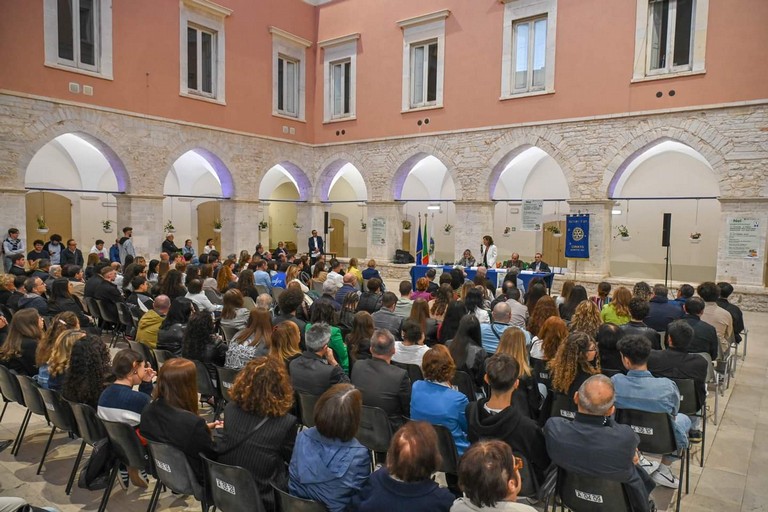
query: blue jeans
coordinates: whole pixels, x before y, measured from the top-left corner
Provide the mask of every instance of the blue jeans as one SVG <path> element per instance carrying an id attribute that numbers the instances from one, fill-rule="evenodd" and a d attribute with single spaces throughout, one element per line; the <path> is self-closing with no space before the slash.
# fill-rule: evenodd
<path id="1" fill-rule="evenodd" d="M 688 447 L 689 442 L 688 439 L 688 433 L 691 428 L 691 420 L 687 415 L 678 413 L 674 418 L 674 430 L 676 443 L 678 450 Z"/>

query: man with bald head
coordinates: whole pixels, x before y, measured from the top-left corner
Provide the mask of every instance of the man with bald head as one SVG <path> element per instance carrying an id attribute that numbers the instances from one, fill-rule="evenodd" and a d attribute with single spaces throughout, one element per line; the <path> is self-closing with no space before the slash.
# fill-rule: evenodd
<path id="1" fill-rule="evenodd" d="M 171 304 L 170 298 L 166 295 L 160 295 L 155 298 L 153 305 L 153 309 L 144 314 L 140 319 L 136 335 L 136 340 L 148 346 L 153 349 L 157 347 L 157 338 L 160 327 L 167 314 Z"/>
<path id="2" fill-rule="evenodd" d="M 554 464 L 567 471 L 607 480 L 617 481 L 623 484 L 633 510 L 647 512 L 656 508 L 648 498 L 655 484 L 646 472 L 637 465 L 639 458 L 637 450 L 639 438 L 629 425 L 618 424 L 611 417 L 614 411 L 614 388 L 609 377 L 599 374 L 588 378 L 574 395 L 574 400 L 579 408 L 573 421 L 558 416 L 550 418 L 545 425 L 544 432 L 548 452 Z"/>
<path id="3" fill-rule="evenodd" d="M 349 272 L 343 275 L 343 284 L 341 288 L 339 288 L 335 295 L 335 301 L 342 305 L 347 295 L 351 293 L 358 293 L 360 290 L 358 285 L 358 281 L 355 275 Z"/>
<path id="4" fill-rule="evenodd" d="M 483 347 L 489 355 L 495 354 L 501 337 L 506 330 L 514 326 L 510 324 L 511 318 L 511 310 L 510 305 L 506 302 L 499 302 L 494 306 L 490 323 L 481 323 L 481 338 Z M 530 335 L 527 331 L 523 331 L 526 335 L 526 341 L 530 344 Z"/>

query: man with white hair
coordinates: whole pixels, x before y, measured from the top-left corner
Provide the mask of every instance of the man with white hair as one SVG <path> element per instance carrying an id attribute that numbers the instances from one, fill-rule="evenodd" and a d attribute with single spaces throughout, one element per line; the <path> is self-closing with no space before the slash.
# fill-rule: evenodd
<path id="1" fill-rule="evenodd" d="M 507 302 L 499 302 L 494 307 L 490 323 L 480 323 L 482 346 L 490 356 L 495 354 L 501 337 L 506 330 L 514 326 L 510 324 L 511 318 L 511 308 Z M 526 335 L 526 342 L 530 343 L 530 334 L 521 328 Z"/>
<path id="2" fill-rule="evenodd" d="M 339 289 L 335 281 L 329 281 L 327 280 L 323 282 L 322 293 L 321 297 L 314 301 L 313 306 L 319 302 L 326 302 L 332 305 L 335 311 L 340 311 L 341 307 L 340 303 L 336 299 L 335 297 L 338 290 Z"/>
<path id="3" fill-rule="evenodd" d="M 341 383 L 348 383 L 349 379 L 335 358 L 332 349 L 328 346 L 331 336 L 331 327 L 327 324 L 321 322 L 312 325 L 307 331 L 305 336 L 306 350 L 297 358 L 290 362 L 289 371 L 293 388 L 297 391 L 319 396 L 332 386 Z"/>

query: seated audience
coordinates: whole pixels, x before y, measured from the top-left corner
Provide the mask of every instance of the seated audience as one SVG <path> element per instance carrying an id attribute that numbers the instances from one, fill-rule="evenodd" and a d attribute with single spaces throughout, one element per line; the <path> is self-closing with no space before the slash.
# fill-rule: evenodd
<path id="1" fill-rule="evenodd" d="M 600 372 L 599 356 L 595 341 L 585 333 L 570 333 L 564 343 L 560 346 L 554 359 L 549 362 L 549 366 L 552 387 L 554 391 L 565 394 L 570 398 L 578 390 L 582 383 L 591 376 Z"/>
<path id="2" fill-rule="evenodd" d="M 48 375 L 47 384 L 47 388 L 56 391 L 60 391 L 65 380 L 65 376 L 69 369 L 72 349 L 75 343 L 85 336 L 85 332 L 78 330 L 65 330 L 56 338 L 47 363 L 47 369 Z"/>
<path id="3" fill-rule="evenodd" d="M 44 281 L 38 277 L 28 277 L 24 282 L 24 295 L 18 300 L 18 309 L 35 309 L 41 315 L 48 315 L 48 304 L 45 298 L 46 288 Z"/>
<path id="4" fill-rule="evenodd" d="M 413 301 L 411 298 L 412 286 L 410 281 L 404 280 L 400 282 L 399 289 L 400 296 L 397 300 L 394 311 L 395 315 L 396 315 L 403 319 L 409 318 Z"/>
<path id="5" fill-rule="evenodd" d="M 69 366 L 64 378 L 62 389 L 62 396 L 66 399 L 74 402 L 86 404 L 96 409 L 101 395 L 112 377 L 112 370 L 109 351 L 106 344 L 96 335 L 88 335 L 77 340 L 71 350 Z"/>
<path id="6" fill-rule="evenodd" d="M 286 321 L 290 321 L 297 325 L 301 334 L 301 346 L 304 346 L 306 322 L 297 317 L 297 311 L 302 307 L 304 294 L 299 289 L 289 288 L 279 296 L 278 302 L 278 306 L 280 314 L 273 318 L 273 325 L 277 325 L 282 322 Z"/>
<path id="7" fill-rule="evenodd" d="M 603 281 L 598 284 L 597 292 L 597 296 L 590 297 L 590 300 L 595 303 L 601 311 L 605 305 L 611 301 L 610 294 L 612 287 L 610 283 Z"/>
<path id="8" fill-rule="evenodd" d="M 237 330 L 243 329 L 247 323 L 250 313 L 248 309 L 244 307 L 244 297 L 239 289 L 231 289 L 224 293 L 223 300 L 223 306 L 220 318 L 220 326 Z"/>
<path id="9" fill-rule="evenodd" d="M 577 306 L 583 302 L 588 300 L 586 289 L 580 285 L 574 285 L 570 292 L 567 300 L 559 306 L 559 314 L 561 318 L 567 322 L 570 322 L 575 312 Z"/>
<path id="10" fill-rule="evenodd" d="M 65 311 L 69 311 L 75 313 L 81 326 L 88 327 L 91 323 L 90 318 L 85 314 L 83 306 L 76 297 L 72 295 L 73 284 L 65 278 L 54 279 L 48 301 L 47 315 L 52 316 Z"/>
<path id="11" fill-rule="evenodd" d="M 348 294 L 353 293 L 358 294 L 360 289 L 358 281 L 355 274 L 349 272 L 343 276 L 342 281 L 342 285 L 337 291 L 334 297 L 335 301 L 339 304 L 343 303 L 345 298 Z"/>
<path id="12" fill-rule="evenodd" d="M 727 282 L 718 282 L 717 285 L 720 291 L 720 297 L 716 301 L 717 305 L 726 310 L 731 315 L 732 319 L 733 332 L 736 343 L 740 343 L 742 339 L 741 334 L 744 331 L 745 327 L 743 319 L 743 314 L 740 308 L 734 304 L 728 301 L 728 299 L 733 292 L 733 286 Z"/>
<path id="13" fill-rule="evenodd" d="M 443 322 L 440 325 L 438 332 L 438 343 L 443 344 L 452 339 L 458 330 L 459 324 L 462 318 L 468 313 L 464 301 L 456 300 L 450 303 L 447 308 Z"/>
<path id="14" fill-rule="evenodd" d="M 543 296 L 537 300 L 536 306 L 534 306 L 533 310 L 529 317 L 528 322 L 527 329 L 531 334 L 533 336 L 538 336 L 545 321 L 551 317 L 559 317 L 554 300 L 548 296 Z"/>
<path id="15" fill-rule="evenodd" d="M 195 308 L 192 301 L 183 297 L 179 297 L 172 300 L 169 310 L 158 331 L 157 342 L 156 349 L 167 350 L 177 357 L 181 356 L 183 338 L 186 327 L 190 317 Z"/>
<path id="16" fill-rule="evenodd" d="M 672 302 L 681 306 L 682 307 L 688 299 L 694 297 L 695 289 L 689 284 L 684 284 L 680 286 L 677 292 L 676 297 Z"/>
<path id="17" fill-rule="evenodd" d="M 440 287 L 435 291 L 433 299 L 428 302 L 430 317 L 436 320 L 438 324 L 443 322 L 447 307 L 453 299 L 453 292 L 451 286 L 446 284 Z"/>
<path id="18" fill-rule="evenodd" d="M 424 356 L 429 349 L 425 344 L 425 336 L 420 324 L 414 320 L 408 319 L 403 322 L 401 331 L 402 337 L 402 342 L 396 341 L 395 346 L 396 350 L 394 355 L 391 360 L 402 364 L 415 364 L 421 367 Z"/>
<path id="19" fill-rule="evenodd" d="M 712 361 L 717 360 L 720 348 L 718 335 L 715 327 L 702 320 L 702 314 L 705 308 L 705 303 L 700 297 L 692 297 L 687 300 L 683 306 L 684 316 L 681 318 L 692 327 L 694 331 L 694 335 L 692 340 L 687 349 L 689 353 L 707 353 Z"/>
<path id="20" fill-rule="evenodd" d="M 330 512 L 341 512 L 345 510 L 352 498 L 364 484 L 370 472 L 370 459 L 368 450 L 355 439 L 360 423 L 362 399 L 361 392 L 349 384 L 336 384 L 322 394 L 315 407 L 314 418 L 316 426 L 299 433 L 290 463 L 288 489 L 292 495 L 319 501 L 325 505 Z M 310 330 L 307 343 L 312 335 Z"/>
<path id="21" fill-rule="evenodd" d="M 300 344 L 300 335 L 298 327 L 293 322 L 284 322 L 274 327 L 270 344 L 270 350 L 269 355 L 283 362 L 287 369 L 291 361 L 295 359 L 301 355 Z"/>
<path id="22" fill-rule="evenodd" d="M 35 355 L 37 347 L 43 338 L 43 319 L 34 308 L 18 310 L 11 319 L 5 341 L 0 348 L 0 364 L 14 371 L 18 374 L 32 377 L 38 374 Z"/>
<path id="23" fill-rule="evenodd" d="M 621 357 L 617 346 L 619 341 L 624 335 L 622 328 L 612 323 L 606 323 L 601 325 L 597 335 L 597 339 L 601 368 L 609 370 L 619 371 L 624 374 L 626 371 L 621 361 Z"/>
<path id="24" fill-rule="evenodd" d="M 653 288 L 653 295 L 648 302 L 649 310 L 646 316 L 641 320 L 650 328 L 658 332 L 664 332 L 669 324 L 683 315 L 681 305 L 669 301 L 668 296 L 668 289 L 665 285 L 657 284 Z"/>
<path id="25" fill-rule="evenodd" d="M 335 358 L 333 352 L 329 346 L 331 335 L 331 327 L 324 323 L 317 323 L 306 331 L 306 350 L 297 358 L 290 362 L 289 371 L 293 387 L 297 391 L 319 396 L 332 386 L 339 383 L 348 383 L 349 379 Z"/>
<path id="26" fill-rule="evenodd" d="M 202 362 L 206 367 L 213 381 L 217 381 L 216 366 L 224 366 L 226 353 L 228 348 L 219 335 L 215 334 L 215 327 L 213 319 L 210 313 L 204 311 L 192 312 L 183 337 L 181 357 L 195 361 Z"/>
<path id="27" fill-rule="evenodd" d="M 632 293 L 626 288 L 620 285 L 616 291 L 611 302 L 603 306 L 601 313 L 601 317 L 604 322 L 614 323 L 621 326 L 627 323 L 631 320 L 629 309 L 629 303 L 632 297 Z"/>
<path id="28" fill-rule="evenodd" d="M 158 295 L 154 301 L 151 310 L 146 313 L 140 318 L 136 334 L 136 341 L 143 343 L 153 349 L 157 347 L 158 333 L 168 313 L 171 306 L 171 301 L 166 295 Z"/>
<path id="29" fill-rule="evenodd" d="M 244 328 L 236 333 L 229 342 L 225 358 L 225 367 L 233 369 L 241 369 L 250 361 L 256 358 L 268 355 L 270 349 L 273 330 L 273 326 L 269 311 L 263 308 L 256 308 L 250 312 L 248 322 Z"/>
<path id="30" fill-rule="evenodd" d="M 371 357 L 370 346 L 370 340 L 374 330 L 373 317 L 366 311 L 358 311 L 353 318 L 351 331 L 347 335 L 345 341 L 346 344 L 351 366 L 359 360 L 368 359 Z"/>
<path id="31" fill-rule="evenodd" d="M 568 323 L 570 332 L 583 332 L 596 339 L 599 328 L 603 323 L 598 306 L 591 301 L 584 299 L 576 308 L 569 324 Z"/>
<path id="32" fill-rule="evenodd" d="M 222 305 L 212 303 L 203 291 L 203 285 L 202 281 L 198 279 L 195 279 L 187 283 L 187 292 L 185 297 L 190 300 L 196 305 L 198 310 L 212 312 L 218 312 L 222 310 Z"/>
<path id="33" fill-rule="evenodd" d="M 375 327 L 387 329 L 394 335 L 396 339 L 400 339 L 400 334 L 403 318 L 395 313 L 395 308 L 398 300 L 396 295 L 391 292 L 385 292 L 382 297 L 382 305 L 380 309 L 372 314 Z"/>
<path id="34" fill-rule="evenodd" d="M 700 317 L 701 320 L 715 327 L 720 345 L 720 353 L 724 355 L 729 352 L 730 343 L 734 338 L 733 319 L 729 313 L 718 305 L 717 301 L 720 297 L 720 290 L 717 285 L 713 282 L 708 281 L 700 284 L 697 288 L 697 293 L 705 303 L 705 307 Z"/>
<path id="35" fill-rule="evenodd" d="M 48 362 L 58 337 L 64 332 L 68 330 L 80 331 L 80 325 L 77 316 L 72 312 L 67 311 L 59 314 L 52 318 L 51 324 L 39 341 L 35 353 L 35 362 L 38 367 L 37 381 L 41 388 L 48 388 L 48 381 L 50 376 L 48 370 Z"/>
<path id="36" fill-rule="evenodd" d="M 369 313 L 373 313 L 377 311 L 381 308 L 382 296 L 382 281 L 375 277 L 373 277 L 367 280 L 366 285 L 367 290 L 364 291 L 360 296 L 357 307 L 357 311 L 366 311 Z"/>
<path id="37" fill-rule="evenodd" d="M 524 417 L 538 419 L 542 405 L 542 390 L 539 388 L 549 383 L 548 374 L 544 384 L 540 384 L 539 376 L 530 365 L 525 336 L 520 329 L 515 328 L 505 331 L 496 354 L 504 354 L 513 358 L 517 364 L 518 372 L 517 378 L 519 383 L 513 396 L 512 406 L 516 408 Z"/>
<path id="38" fill-rule="evenodd" d="M 344 343 L 341 331 L 335 324 L 335 314 L 332 307 L 326 303 L 321 303 L 313 305 L 310 322 L 305 325 L 305 333 L 314 324 L 319 323 L 323 323 L 331 327 L 331 338 L 329 344 L 329 348 L 334 352 L 334 357 L 339 363 L 345 373 L 349 374 L 349 357 L 346 346 Z"/>
<path id="39" fill-rule="evenodd" d="M 511 318 L 511 308 L 507 302 L 499 302 L 494 307 L 492 312 L 491 321 L 480 325 L 481 331 L 482 346 L 488 354 L 495 354 L 502 335 L 508 329 L 513 326 L 510 324 Z"/>
<path id="40" fill-rule="evenodd" d="M 410 298 L 414 301 L 418 299 L 422 299 L 428 302 L 432 299 L 432 294 L 428 290 L 430 281 L 427 277 L 422 277 L 417 280 L 416 285 L 416 290 L 412 293 Z"/>
<path id="41" fill-rule="evenodd" d="M 143 275 L 139 275 L 132 278 L 130 282 L 132 290 L 126 299 L 126 303 L 130 306 L 136 306 L 143 310 L 151 310 L 153 306 L 153 300 L 149 293 L 149 282 Z"/>
<path id="42" fill-rule="evenodd" d="M 486 306 L 483 293 L 481 290 L 474 286 L 467 291 L 466 297 L 464 300 L 465 306 L 468 312 L 476 317 L 480 323 L 490 323 L 490 317 L 488 312 L 485 308 Z"/>
<path id="43" fill-rule="evenodd" d="M 422 331 L 425 333 L 426 345 L 431 346 L 437 343 L 438 322 L 434 319 L 430 317 L 428 303 L 423 299 L 415 299 L 412 305 L 411 312 L 408 318 L 417 321 L 421 325 Z"/>
<path id="44" fill-rule="evenodd" d="M 484 365 L 487 355 L 482 346 L 482 343 L 479 320 L 473 315 L 469 314 L 462 318 L 460 322 L 458 331 L 452 340 L 447 344 L 452 358 L 456 366 L 456 370 L 466 372 L 472 379 L 478 387 L 482 386 L 484 371 Z"/>

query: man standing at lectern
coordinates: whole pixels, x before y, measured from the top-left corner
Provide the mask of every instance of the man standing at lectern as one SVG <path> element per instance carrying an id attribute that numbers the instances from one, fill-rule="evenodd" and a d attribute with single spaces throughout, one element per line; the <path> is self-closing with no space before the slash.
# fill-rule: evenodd
<path id="1" fill-rule="evenodd" d="M 312 236 L 308 240 L 308 245 L 310 256 L 310 263 L 314 264 L 318 257 L 324 252 L 323 239 L 318 235 L 316 230 L 312 230 Z"/>

